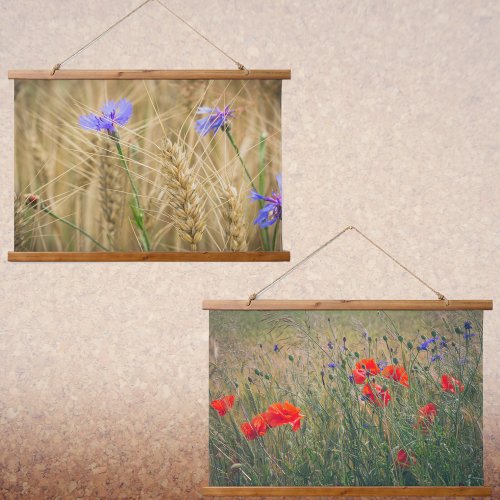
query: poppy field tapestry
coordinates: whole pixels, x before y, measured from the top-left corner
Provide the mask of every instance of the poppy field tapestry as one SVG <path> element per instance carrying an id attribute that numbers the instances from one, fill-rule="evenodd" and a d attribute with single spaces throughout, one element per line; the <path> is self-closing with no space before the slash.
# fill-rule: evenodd
<path id="1" fill-rule="evenodd" d="M 482 311 L 296 311 L 214 311 L 210 312 L 209 455 L 211 486 L 483 486 L 482 396 Z"/>
<path id="2" fill-rule="evenodd" d="M 43 80 L 15 80 L 15 251 L 20 252 L 209 252 L 281 251 L 282 190 L 281 185 L 281 80 Z"/>

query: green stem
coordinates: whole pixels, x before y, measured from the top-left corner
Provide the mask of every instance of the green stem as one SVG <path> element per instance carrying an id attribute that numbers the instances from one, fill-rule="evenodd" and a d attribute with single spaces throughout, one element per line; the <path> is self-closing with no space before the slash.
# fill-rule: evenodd
<path id="1" fill-rule="evenodd" d="M 57 215 L 45 206 L 41 204 L 41 210 L 57 220 L 62 222 L 67 225 L 76 230 L 91 240 L 97 246 L 105 251 L 111 251 L 105 247 L 84 230 L 77 226 L 71 222 Z"/>
<path id="2" fill-rule="evenodd" d="M 259 193 L 255 186 L 251 176 L 242 158 L 238 147 L 228 127 L 226 127 L 225 132 L 232 146 L 235 151 L 240 163 L 243 168 L 245 173 L 249 180 L 251 186 L 255 192 Z M 270 248 L 269 236 L 267 228 L 260 228 L 261 235 L 263 240 L 264 250 L 268 251 Z M 259 206 L 261 210 L 264 205 L 263 200 L 258 200 Z"/>
<path id="3" fill-rule="evenodd" d="M 232 146 L 235 151 L 240 163 L 242 166 L 248 178 L 253 189 L 257 192 L 258 192 L 254 184 L 251 176 L 241 156 L 238 146 L 237 146 L 231 133 L 229 128 L 226 127 L 225 130 L 226 134 L 229 139 Z"/>
<path id="4" fill-rule="evenodd" d="M 271 250 L 274 251 L 275 249 L 277 237 L 279 231 L 279 227 L 280 221 L 278 220 L 277 219 L 276 224 L 274 230 L 272 245 Z"/>
<path id="5" fill-rule="evenodd" d="M 141 207 L 138 192 L 127 163 L 123 154 L 119 136 L 117 132 L 110 132 L 109 134 L 115 143 L 120 161 L 127 174 L 133 193 L 133 202 L 131 206 L 136 226 L 139 228 L 142 237 L 141 240 L 145 251 L 149 252 L 151 248 L 150 241 L 148 237 L 147 231 L 144 225 L 144 214 Z"/>

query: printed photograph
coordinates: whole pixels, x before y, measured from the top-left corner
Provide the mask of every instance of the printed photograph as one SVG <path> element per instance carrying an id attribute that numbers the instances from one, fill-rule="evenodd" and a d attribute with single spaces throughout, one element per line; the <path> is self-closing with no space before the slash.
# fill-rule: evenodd
<path id="1" fill-rule="evenodd" d="M 210 311 L 209 449 L 211 486 L 483 486 L 482 381 L 482 311 Z"/>
<path id="2" fill-rule="evenodd" d="M 282 250 L 281 117 L 281 80 L 16 80 L 15 85 L 15 251 L 99 251 L 142 252 L 196 251 L 229 252 Z"/>

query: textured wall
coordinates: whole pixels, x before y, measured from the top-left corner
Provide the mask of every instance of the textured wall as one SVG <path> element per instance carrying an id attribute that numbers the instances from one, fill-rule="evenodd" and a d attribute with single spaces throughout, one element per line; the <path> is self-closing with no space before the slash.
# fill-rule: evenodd
<path id="1" fill-rule="evenodd" d="M 499 244 L 499 112 L 500 3 L 493 1 L 315 1 L 232 1 L 172 0 L 167 3 L 250 68 L 292 67 L 292 80 L 283 85 L 283 151 L 285 203 L 284 244 L 295 262 L 345 225 L 356 224 L 450 298 L 495 298 L 498 292 Z M 202 298 L 244 298 L 289 267 L 287 263 L 271 264 L 8 264 L 5 253 L 13 247 L 13 82 L 0 80 L 0 149 L 3 158 L 0 197 L 0 496 L 61 497 L 147 497 L 196 498 L 198 488 L 207 482 L 207 452 L 208 314 L 200 309 Z M 0 5 L 0 64 L 3 77 L 9 68 L 50 68 L 140 2 L 129 0 L 1 0 Z M 268 298 L 434 298 L 431 293 L 351 232 L 269 294 Z M 226 68 L 232 65 L 153 2 L 66 67 L 70 68 Z M 500 486 L 500 395 L 497 366 L 500 347 L 500 315 L 494 311 L 485 313 L 485 483 Z"/>

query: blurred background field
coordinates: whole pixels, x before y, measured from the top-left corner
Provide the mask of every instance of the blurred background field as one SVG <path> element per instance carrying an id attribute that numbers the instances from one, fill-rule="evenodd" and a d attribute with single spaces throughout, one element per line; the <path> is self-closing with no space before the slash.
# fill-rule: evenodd
<path id="1" fill-rule="evenodd" d="M 17 251 L 88 251 L 101 250 L 85 235 L 26 201 L 28 195 L 34 195 L 55 214 L 82 229 L 111 251 L 143 251 L 137 229 L 133 223 L 129 204 L 132 191 L 114 145 L 105 132 L 87 131 L 78 125 L 79 116 L 99 112 L 105 101 L 125 98 L 133 104 L 133 115 L 125 127 L 118 127 L 122 148 L 138 190 L 146 227 L 151 239 L 151 251 L 208 250 L 263 250 L 262 232 L 253 222 L 260 206 L 249 199 L 251 187 L 233 147 L 223 131 L 201 137 L 195 130 L 196 112 L 199 106 L 219 107 L 230 106 L 236 113 L 231 122 L 231 132 L 254 183 L 266 195 L 277 189 L 276 176 L 281 173 L 281 81 L 90 81 L 26 81 L 15 82 L 15 246 Z M 176 227 L 182 223 L 175 216 L 168 176 L 163 165 L 165 139 L 181 145 L 188 159 L 183 181 L 195 187 L 197 204 L 206 227 L 195 249 L 180 237 Z M 273 229 L 277 231 L 274 249 L 281 250 L 281 227 L 277 223 Z"/>
<path id="2" fill-rule="evenodd" d="M 210 401 L 229 394 L 235 394 L 234 408 L 222 417 L 210 408 L 210 476 L 212 485 L 275 485 L 279 486 L 366 485 L 483 485 L 482 455 L 482 312 L 358 311 L 210 311 Z M 349 380 L 356 363 L 365 358 L 373 358 L 377 363 L 404 366 L 409 378 L 409 387 L 378 375 L 367 380 L 374 386 L 378 384 L 391 395 L 387 405 L 376 406 L 362 395 L 363 386 Z M 288 425 L 270 430 L 262 437 L 248 442 L 240 429 L 240 425 L 268 408 L 272 403 L 288 401 L 301 409 L 303 416 L 301 429 L 294 433 Z M 419 409 L 430 403 L 436 405 L 437 413 L 430 426 L 419 427 Z M 461 382 L 464 390 L 453 393 L 442 390 L 442 374 L 450 374 Z M 406 453 L 407 464 L 397 462 L 401 452 Z M 429 339 L 426 350 L 419 348 Z"/>

